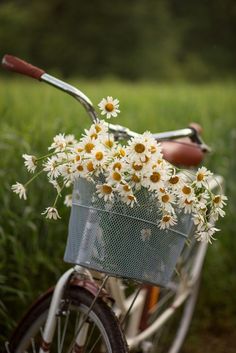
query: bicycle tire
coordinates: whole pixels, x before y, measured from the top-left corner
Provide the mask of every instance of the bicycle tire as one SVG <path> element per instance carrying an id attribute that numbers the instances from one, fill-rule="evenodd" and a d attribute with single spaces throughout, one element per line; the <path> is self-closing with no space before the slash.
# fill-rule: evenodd
<path id="1" fill-rule="evenodd" d="M 91 342 L 84 342 L 83 350 L 77 350 L 84 353 L 88 352 L 105 353 L 128 353 L 127 344 L 117 319 L 108 305 L 100 298 L 98 298 L 91 310 L 86 321 L 87 325 L 91 328 L 92 332 L 88 332 L 87 337 Z M 9 343 L 9 349 L 10 353 L 36 352 L 40 345 L 41 337 L 41 329 L 45 322 L 52 297 L 52 293 L 48 294 L 30 311 L 16 329 Z M 77 316 L 80 312 L 83 316 L 93 303 L 94 296 L 84 288 L 72 287 L 67 290 L 65 298 L 68 306 L 67 312 L 73 312 Z M 59 352 L 68 352 L 68 348 L 75 337 L 74 332 L 75 317 L 69 317 L 67 327 L 70 331 L 64 335 L 64 345 L 63 349 L 59 350 L 62 341 L 58 343 L 54 341 L 50 347 L 50 353 Z M 55 332 L 54 337 L 55 341 L 59 337 L 58 332 Z M 77 323 L 78 328 L 78 318 L 76 318 Z M 65 315 L 64 320 L 67 320 Z"/>

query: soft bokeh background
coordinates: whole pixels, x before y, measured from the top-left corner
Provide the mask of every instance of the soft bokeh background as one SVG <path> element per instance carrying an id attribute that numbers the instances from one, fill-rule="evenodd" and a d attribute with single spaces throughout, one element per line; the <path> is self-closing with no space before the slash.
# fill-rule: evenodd
<path id="1" fill-rule="evenodd" d="M 236 209 L 236 188 L 235 184 L 236 162 L 235 158 L 236 138 L 236 42 L 236 4 L 234 0 L 207 0 L 199 2 L 186 0 L 84 1 L 35 0 L 31 1 L 16 0 L 0 2 L 0 54 L 13 54 L 40 66 L 60 78 L 65 78 L 84 91 L 96 105 L 103 96 L 112 95 L 120 99 L 122 112 L 118 122 L 141 132 L 147 129 L 157 132 L 185 127 L 193 120 L 204 126 L 204 140 L 213 147 L 213 154 L 207 157 L 205 164 L 217 173 L 222 174 L 226 180 L 226 192 L 229 198 L 226 217 L 221 223 L 222 233 L 210 248 L 207 256 L 200 294 L 192 326 L 183 353 L 216 352 L 214 353 L 236 352 L 236 308 L 235 301 L 236 285 L 235 262 L 236 244 L 234 230 L 234 221 Z M 84 110 L 75 101 L 50 87 L 0 70 L 0 192 L 0 345 L 7 338 L 19 317 L 33 299 L 53 284 L 67 266 L 62 260 L 67 233 L 69 211 L 63 207 L 63 199 L 60 206 L 61 222 L 46 222 L 39 213 L 54 199 L 53 191 L 49 193 L 45 178 L 41 178 L 30 189 L 28 201 L 24 202 L 11 192 L 10 185 L 16 181 L 24 181 L 28 177 L 21 157 L 23 153 L 43 154 L 50 143 L 53 136 L 60 132 L 79 134 L 89 123 Z"/>

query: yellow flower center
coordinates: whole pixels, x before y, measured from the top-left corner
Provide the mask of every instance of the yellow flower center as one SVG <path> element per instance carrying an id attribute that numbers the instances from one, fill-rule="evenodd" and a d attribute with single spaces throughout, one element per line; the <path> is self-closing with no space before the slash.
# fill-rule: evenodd
<path id="1" fill-rule="evenodd" d="M 123 189 L 125 192 L 129 192 L 131 189 L 128 185 L 124 185 L 123 188 Z"/>
<path id="2" fill-rule="evenodd" d="M 150 149 L 149 149 L 152 154 L 154 154 L 156 151 L 156 147 L 155 146 L 151 146 Z"/>
<path id="3" fill-rule="evenodd" d="M 112 187 L 108 186 L 110 185 L 105 184 L 103 186 L 102 184 L 102 189 L 103 193 L 107 194 L 111 194 L 112 190 Z"/>
<path id="4" fill-rule="evenodd" d="M 165 193 L 165 189 L 163 188 L 161 188 L 159 189 L 161 193 Z"/>
<path id="5" fill-rule="evenodd" d="M 140 182 L 140 178 L 135 174 L 133 174 L 132 177 L 132 181 L 136 183 Z"/>
<path id="6" fill-rule="evenodd" d="M 79 171 L 83 171 L 84 169 L 82 165 L 78 165 L 80 166 L 77 166 L 77 170 Z"/>
<path id="7" fill-rule="evenodd" d="M 93 143 L 87 143 L 85 146 L 85 151 L 88 153 L 90 153 L 95 146 Z"/>
<path id="8" fill-rule="evenodd" d="M 105 106 L 106 111 L 111 112 L 114 110 L 114 105 L 111 103 L 107 103 Z"/>
<path id="9" fill-rule="evenodd" d="M 106 140 L 105 143 L 105 145 L 110 148 L 112 147 L 114 143 L 113 142 L 113 141 L 109 139 L 110 140 Z"/>
<path id="10" fill-rule="evenodd" d="M 77 155 L 76 157 L 76 161 L 80 161 L 81 158 L 80 155 Z"/>
<path id="11" fill-rule="evenodd" d="M 120 181 L 121 180 L 121 176 L 120 173 L 116 172 L 115 171 L 112 175 L 112 178 L 116 181 Z"/>
<path id="12" fill-rule="evenodd" d="M 179 177 L 177 176 L 172 176 L 169 180 L 169 182 L 173 185 L 177 184 L 179 181 Z"/>
<path id="13" fill-rule="evenodd" d="M 215 196 L 213 200 L 213 202 L 217 204 L 220 203 L 221 199 L 221 197 L 219 196 Z"/>
<path id="14" fill-rule="evenodd" d="M 182 189 L 182 192 L 187 195 L 189 195 L 191 192 L 191 188 L 185 185 Z"/>
<path id="15" fill-rule="evenodd" d="M 113 170 L 117 170 L 115 169 L 121 170 L 122 166 L 121 163 L 117 162 L 115 164 L 114 162 L 113 169 Z"/>
<path id="16" fill-rule="evenodd" d="M 91 136 L 91 139 L 95 138 L 93 139 L 97 139 L 98 135 L 96 133 L 92 133 L 94 134 L 91 134 L 90 138 Z"/>
<path id="17" fill-rule="evenodd" d="M 165 194 L 166 195 L 163 195 L 161 199 L 162 199 L 162 202 L 167 203 L 170 199 L 169 195 Z"/>
<path id="18" fill-rule="evenodd" d="M 135 164 L 135 161 L 132 165 L 132 168 L 137 171 L 138 171 L 142 170 L 143 166 L 138 164 Z"/>
<path id="19" fill-rule="evenodd" d="M 202 173 L 198 173 L 197 178 L 198 181 L 202 181 L 204 178 L 204 174 Z"/>
<path id="20" fill-rule="evenodd" d="M 136 144 L 134 148 L 137 153 L 143 153 L 145 150 L 145 146 L 141 143 L 137 143 L 139 144 Z"/>
<path id="21" fill-rule="evenodd" d="M 133 195 L 128 195 L 128 199 L 132 201 L 136 199 L 135 198 Z"/>
<path id="22" fill-rule="evenodd" d="M 103 153 L 100 151 L 95 154 L 95 158 L 99 161 L 101 161 L 103 158 Z"/>
<path id="23" fill-rule="evenodd" d="M 87 163 L 87 168 L 89 172 L 91 172 L 95 170 L 92 162 L 91 161 Z"/>
<path id="24" fill-rule="evenodd" d="M 77 152 L 79 153 L 83 151 L 83 149 L 81 148 L 77 148 Z"/>
<path id="25" fill-rule="evenodd" d="M 165 215 L 164 217 L 163 215 L 162 221 L 167 223 L 171 218 L 171 216 L 169 215 Z"/>
<path id="26" fill-rule="evenodd" d="M 99 125 L 95 125 L 95 129 L 98 134 L 101 130 L 102 130 L 100 126 Z"/>
<path id="27" fill-rule="evenodd" d="M 188 201 L 187 199 L 183 202 L 187 205 L 191 205 L 193 201 L 192 200 Z"/>
<path id="28" fill-rule="evenodd" d="M 160 182 L 161 177 L 160 173 L 156 172 L 155 172 L 150 176 L 150 180 L 154 183 L 158 182 L 159 180 Z"/>
<path id="29" fill-rule="evenodd" d="M 119 155 L 122 157 L 125 157 L 126 154 L 124 149 L 121 148 L 119 151 Z"/>

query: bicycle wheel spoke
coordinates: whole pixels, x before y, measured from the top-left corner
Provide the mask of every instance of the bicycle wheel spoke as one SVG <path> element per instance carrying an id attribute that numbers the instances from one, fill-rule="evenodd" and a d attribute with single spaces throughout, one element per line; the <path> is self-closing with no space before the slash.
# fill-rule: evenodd
<path id="1" fill-rule="evenodd" d="M 89 345 L 89 344 L 91 341 L 95 328 L 95 324 L 93 324 L 92 327 L 91 331 L 87 339 L 86 343 L 84 347 L 84 352 L 86 352 L 87 348 Z"/>
<path id="2" fill-rule="evenodd" d="M 63 346 L 65 338 L 66 332 L 68 326 L 70 314 L 70 313 L 69 309 L 66 314 L 65 323 L 63 328 L 63 332 L 62 334 L 60 348 L 59 352 L 61 353 L 62 351 Z"/>
<path id="3" fill-rule="evenodd" d="M 33 353 L 37 353 L 35 343 L 34 338 L 31 338 L 31 342 Z"/>

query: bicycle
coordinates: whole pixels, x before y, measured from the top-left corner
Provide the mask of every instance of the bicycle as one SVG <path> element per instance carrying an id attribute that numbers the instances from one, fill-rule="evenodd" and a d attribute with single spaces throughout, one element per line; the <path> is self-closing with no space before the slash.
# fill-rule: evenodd
<path id="1" fill-rule="evenodd" d="M 39 298 L 28 311 L 16 328 L 10 340 L 6 345 L 7 352 L 18 353 L 28 351 L 44 353 L 49 351 L 66 352 L 107 352 L 120 353 L 128 351 L 178 353 L 183 343 L 190 324 L 198 293 L 202 268 L 207 248 L 207 243 L 198 243 L 193 236 L 193 225 L 189 223 L 188 234 L 188 239 L 178 258 L 176 269 L 170 280 L 161 287 L 150 281 L 145 284 L 138 278 L 129 278 L 133 281 L 131 285 L 126 286 L 126 279 L 112 276 L 92 268 L 76 265 L 61 276 L 54 289 L 50 289 Z M 153 134 L 154 138 L 162 143 L 165 157 L 173 163 L 181 164 L 188 168 L 193 165 L 199 165 L 209 147 L 202 140 L 195 126 L 179 130 Z M 5 68 L 31 77 L 47 83 L 71 95 L 81 103 L 92 120 L 97 122 L 97 115 L 89 98 L 83 93 L 74 87 L 45 73 L 45 71 L 12 56 L 6 55 L 3 59 L 2 63 Z M 122 126 L 109 124 L 109 128 L 117 140 L 127 139 L 138 134 Z M 224 181 L 221 176 L 214 176 L 209 183 L 212 191 L 223 187 Z M 174 315 L 180 307 L 182 310 L 179 317 L 175 320 L 172 333 L 165 327 L 177 315 Z M 170 150 L 174 145 L 176 150 Z M 186 141 L 187 137 L 191 142 Z"/>

